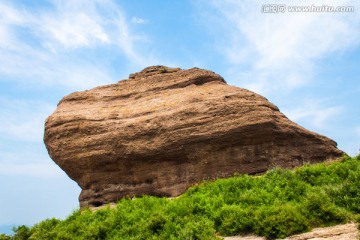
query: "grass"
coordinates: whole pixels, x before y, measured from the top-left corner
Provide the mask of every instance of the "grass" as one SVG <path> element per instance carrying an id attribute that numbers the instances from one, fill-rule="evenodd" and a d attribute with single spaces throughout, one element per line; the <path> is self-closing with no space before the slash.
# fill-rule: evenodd
<path id="1" fill-rule="evenodd" d="M 205 182 L 189 189 L 185 194 L 175 199 L 169 199 L 146 196 L 134 199 L 126 198 L 118 202 L 115 208 L 108 207 L 94 212 L 88 209 L 83 211 L 75 210 L 66 220 L 47 219 L 31 227 L 21 226 L 14 229 L 15 235 L 11 236 L 0 235 L 0 240 L 11 239 L 34 239 L 49 240 L 57 239 L 61 240 L 74 239 L 129 239 L 133 240 L 150 239 L 222 239 L 218 236 L 227 236 L 251 233 L 269 238 L 282 238 L 294 234 L 308 231 L 315 227 L 327 226 L 352 221 L 360 220 L 360 156 L 352 158 L 346 156 L 339 162 L 308 165 L 292 170 L 287 170 L 275 168 L 260 176 L 241 175 L 226 179 L 222 179 L 212 182 Z"/>

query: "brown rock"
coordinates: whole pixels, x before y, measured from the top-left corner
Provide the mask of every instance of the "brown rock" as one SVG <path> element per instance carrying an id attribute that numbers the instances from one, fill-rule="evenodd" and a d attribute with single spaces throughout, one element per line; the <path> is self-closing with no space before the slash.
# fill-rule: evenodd
<path id="1" fill-rule="evenodd" d="M 354 223 L 345 224 L 328 227 L 318 228 L 313 229 L 311 232 L 295 235 L 289 237 L 283 240 L 357 240 L 359 235 L 356 224 Z M 266 240 L 266 238 L 264 237 L 253 236 L 249 235 L 250 236 L 243 236 L 225 237 L 224 240 Z"/>
<path id="2" fill-rule="evenodd" d="M 291 240 L 326 240 L 324 239 L 331 240 L 355 240 L 359 239 L 358 236 L 358 232 L 357 225 L 354 223 L 347 223 L 349 224 L 336 225 L 336 226 L 320 228 L 316 228 L 311 231 L 311 232 L 292 236 L 287 239 Z"/>
<path id="3" fill-rule="evenodd" d="M 80 206 L 96 206 L 116 201 L 125 196 L 150 194 L 160 196 L 178 196 L 192 185 L 204 179 L 213 179 L 231 176 L 235 173 L 255 174 L 264 172 L 274 165 L 290 168 L 306 163 L 314 163 L 341 156 L 343 152 L 337 149 L 334 141 L 305 129 L 286 118 L 279 109 L 265 98 L 253 92 L 226 84 L 222 77 L 210 71 L 195 68 L 187 70 L 155 66 L 130 75 L 130 79 L 121 81 L 115 84 L 98 87 L 84 92 L 76 92 L 65 97 L 61 100 L 55 112 L 46 120 L 44 140 L 51 158 L 81 187 Z"/>

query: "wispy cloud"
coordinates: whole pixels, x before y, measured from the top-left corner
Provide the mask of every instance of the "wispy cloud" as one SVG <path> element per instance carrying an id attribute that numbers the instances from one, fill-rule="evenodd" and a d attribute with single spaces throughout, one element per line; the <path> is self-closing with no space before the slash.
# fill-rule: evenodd
<path id="1" fill-rule="evenodd" d="M 50 115 L 54 111 L 56 106 L 54 106 L 44 102 L 35 101 L 23 100 L 8 99 L 0 98 L 0 105 L 1 109 L 0 116 L 0 123 L 1 121 L 0 129 L 1 139 L 7 139 L 16 140 L 30 142 L 42 142 L 44 128 L 44 124 L 46 117 Z"/>
<path id="2" fill-rule="evenodd" d="M 34 27 L 40 31 L 42 43 L 47 47 L 62 50 L 62 47 L 71 49 L 82 48 L 89 48 L 100 47 L 104 45 L 110 45 L 117 46 L 121 48 L 125 48 L 129 46 L 120 45 L 121 41 L 119 41 L 121 37 L 127 41 L 133 41 L 132 37 L 129 31 L 125 16 L 120 7 L 110 0 L 103 1 L 95 0 L 88 1 L 81 0 L 77 1 L 55 1 L 51 10 L 43 11 L 39 17 L 35 19 Z"/>
<path id="3" fill-rule="evenodd" d="M 64 177 L 63 171 L 50 160 L 46 152 L 43 142 L 44 125 L 46 117 L 50 115 L 54 111 L 56 106 L 51 105 L 45 102 L 32 100 L 21 100 L 0 98 L 0 136 L 0 176 L 27 176 L 45 178 L 53 178 Z"/>
<path id="4" fill-rule="evenodd" d="M 28 176 L 40 178 L 52 178 L 65 177 L 64 173 L 56 164 L 49 160 L 44 147 L 39 148 L 36 144 L 24 144 L 21 150 L 16 152 L 7 150 L 3 148 L 3 146 L 0 147 L 0 176 Z M 39 150 L 34 152 L 34 149 Z"/>
<path id="5" fill-rule="evenodd" d="M 317 129 L 327 129 L 329 126 L 329 121 L 333 118 L 337 117 L 344 109 L 340 106 L 327 106 L 326 103 L 320 100 L 313 99 L 309 99 L 301 102 L 301 106 L 290 109 L 284 109 L 283 111 L 286 115 L 290 119 L 296 122 L 302 122 L 311 127 Z"/>
<path id="6" fill-rule="evenodd" d="M 4 2 L 0 2 L 0 12 L 4 13 L 0 19 L 0 59 L 2 63 L 0 67 L 0 81 L 16 81 L 38 83 L 42 86 L 51 85 L 68 87 L 72 90 L 80 90 L 115 81 L 117 76 L 112 75 L 111 63 L 107 64 L 107 53 L 111 47 L 112 58 L 116 57 L 123 58 L 135 65 L 146 66 L 152 58 L 144 58 L 138 51 L 136 45 L 143 38 L 138 38 L 136 34 L 131 32 L 125 15 L 121 9 L 115 2 L 110 0 L 72 1 L 50 1 L 50 7 L 31 11 L 24 6 Z"/>
<path id="7" fill-rule="evenodd" d="M 146 19 L 141 18 L 137 17 L 132 17 L 131 20 L 132 23 L 137 24 L 144 24 L 148 23 L 148 20 Z"/>
<path id="8" fill-rule="evenodd" d="M 55 19 L 52 14 L 48 14 L 43 17 L 43 22 L 45 23 L 43 26 L 43 30 L 50 38 L 48 43 L 46 43 L 47 47 L 51 47 L 51 41 L 54 41 L 58 43 L 67 48 L 91 47 L 98 43 L 103 44 L 109 44 L 110 42 L 109 36 L 106 34 L 102 28 L 92 17 L 85 13 L 74 13 L 72 14 L 65 10 L 60 10 L 60 12 L 65 14 L 56 13 L 58 15 Z"/>
<path id="9" fill-rule="evenodd" d="M 241 80 L 241 85 L 261 93 L 270 93 L 276 91 L 290 91 L 315 80 L 313 78 L 316 73 L 315 65 L 318 60 L 336 52 L 340 52 L 360 43 L 360 19 L 359 14 L 353 13 L 291 13 L 267 14 L 261 12 L 261 5 L 270 3 L 266 1 L 242 1 L 226 0 L 224 1 L 211 1 L 212 10 L 207 13 L 212 14 L 216 11 L 215 16 L 221 27 L 218 31 L 222 32 L 224 37 L 221 41 L 219 49 L 226 57 L 232 66 L 229 70 L 229 75 Z M 315 4 L 314 1 L 286 1 L 286 5 L 308 5 Z M 336 1 L 336 5 L 360 5 L 354 1 Z M 316 1 L 316 5 L 328 4 L 333 6 L 335 1 Z M 273 1 L 274 4 L 283 2 Z"/>

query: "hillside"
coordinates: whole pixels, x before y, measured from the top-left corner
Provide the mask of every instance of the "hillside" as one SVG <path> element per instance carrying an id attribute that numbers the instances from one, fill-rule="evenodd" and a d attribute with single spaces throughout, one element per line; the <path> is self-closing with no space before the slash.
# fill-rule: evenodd
<path id="1" fill-rule="evenodd" d="M 16 229 L 16 233 L 14 237 L 2 235 L 0 239 L 93 239 L 221 239 L 220 236 L 231 236 L 251 233 L 269 238 L 283 238 L 291 235 L 308 231 L 316 227 L 327 226 L 359 220 L 360 210 L 360 156 L 352 158 L 346 157 L 337 162 L 308 165 L 291 170 L 274 168 L 261 176 L 238 175 L 231 178 L 202 183 L 189 189 L 186 193 L 177 198 L 171 199 L 145 196 L 140 198 L 124 198 L 113 208 L 107 207 L 94 211 L 89 209 L 74 211 L 66 220 L 48 219 L 43 221 L 30 228 L 23 226 Z"/>

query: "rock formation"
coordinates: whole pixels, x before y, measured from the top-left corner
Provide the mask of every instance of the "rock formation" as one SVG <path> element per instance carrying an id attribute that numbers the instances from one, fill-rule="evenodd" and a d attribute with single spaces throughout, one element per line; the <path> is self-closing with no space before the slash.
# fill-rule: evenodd
<path id="1" fill-rule="evenodd" d="M 55 112 L 46 120 L 44 141 L 51 157 L 81 188 L 80 201 L 81 207 L 96 206 L 116 201 L 125 196 L 137 196 L 146 194 L 161 196 L 177 196 L 199 181 L 231 176 L 237 173 L 255 174 L 264 172 L 274 166 L 290 168 L 307 163 L 314 163 L 341 156 L 343 152 L 337 149 L 334 141 L 305 129 L 286 118 L 279 109 L 265 98 L 253 92 L 226 84 L 223 78 L 213 72 L 196 68 L 185 70 L 160 66 L 153 66 L 131 75 L 129 79 L 113 84 L 99 87 L 83 92 L 76 92 L 64 97 L 60 102 Z"/>
<path id="2" fill-rule="evenodd" d="M 345 224 L 328 227 L 318 228 L 313 229 L 311 232 L 305 233 L 300 234 L 291 236 L 283 240 L 358 240 L 359 233 L 357 227 L 355 223 L 349 223 Z M 225 237 L 224 240 L 266 240 L 266 237 L 260 237 L 254 236 L 248 235 L 250 236 L 241 236 L 229 237 Z"/>

